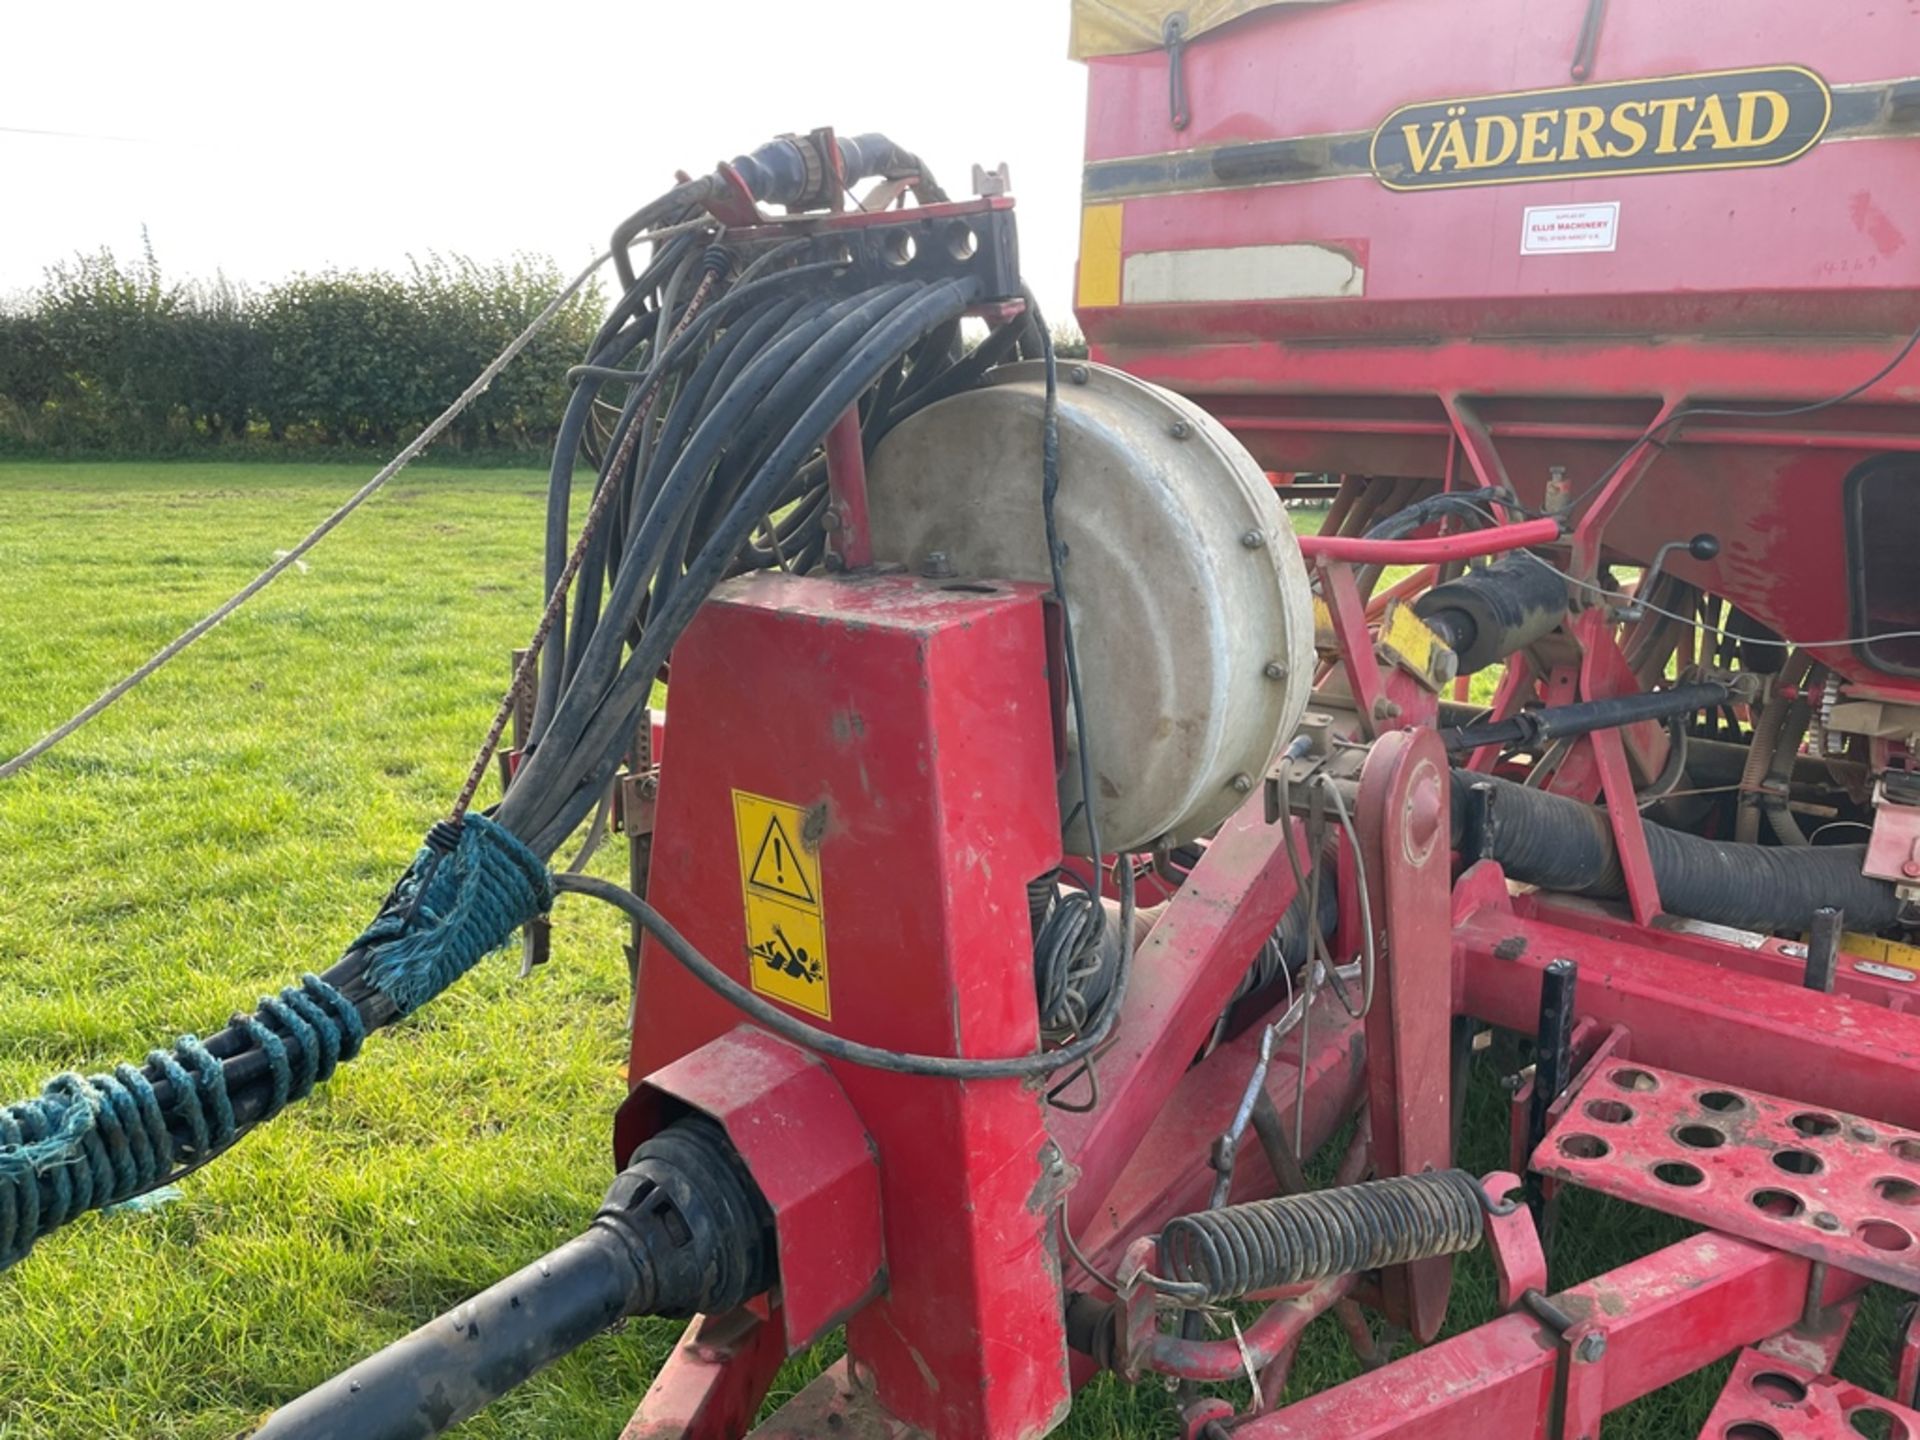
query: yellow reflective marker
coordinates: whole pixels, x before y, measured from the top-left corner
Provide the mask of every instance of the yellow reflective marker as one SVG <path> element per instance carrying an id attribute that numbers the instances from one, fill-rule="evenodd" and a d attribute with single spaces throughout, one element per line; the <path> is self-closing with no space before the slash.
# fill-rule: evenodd
<path id="1" fill-rule="evenodd" d="M 751 985 L 756 992 L 821 1017 L 831 1018 L 821 879 L 817 852 L 805 845 L 803 807 L 736 790 L 732 794 L 742 883 Z"/>
<path id="2" fill-rule="evenodd" d="M 1124 206 L 1120 204 L 1103 204 L 1083 207 L 1079 263 L 1078 304 L 1079 308 L 1105 308 L 1119 306 L 1122 298 L 1122 241 Z"/>

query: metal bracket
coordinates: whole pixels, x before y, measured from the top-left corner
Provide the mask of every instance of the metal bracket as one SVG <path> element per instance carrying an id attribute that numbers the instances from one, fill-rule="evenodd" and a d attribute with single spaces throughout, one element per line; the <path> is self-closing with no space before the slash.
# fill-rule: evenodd
<path id="1" fill-rule="evenodd" d="M 1570 67 L 1571 78 L 1580 82 L 1586 81 L 1591 75 L 1606 11 L 1606 0 L 1589 0 L 1587 11 L 1577 43 L 1575 55 Z"/>
<path id="2" fill-rule="evenodd" d="M 1169 117 L 1172 128 L 1178 131 L 1185 130 L 1192 120 L 1185 83 L 1183 59 L 1189 31 L 1189 19 L 1183 10 L 1167 16 L 1162 29 L 1162 41 L 1168 52 L 1169 60 Z"/>
<path id="3" fill-rule="evenodd" d="M 1490 1210 L 1486 1217 L 1486 1235 L 1497 1275 L 1497 1305 L 1504 1313 L 1518 1308 L 1529 1293 L 1543 1293 L 1548 1282 L 1547 1267 L 1540 1239 L 1527 1206 L 1521 1205 L 1502 1215 Z M 1513 1172 L 1495 1172 L 1484 1177 L 1481 1183 L 1491 1201 L 1498 1206 L 1523 1187 L 1520 1177 Z"/>

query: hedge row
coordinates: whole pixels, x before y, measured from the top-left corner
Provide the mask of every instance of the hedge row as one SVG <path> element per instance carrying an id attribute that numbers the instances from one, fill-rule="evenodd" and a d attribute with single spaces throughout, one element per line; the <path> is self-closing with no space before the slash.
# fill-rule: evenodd
<path id="1" fill-rule="evenodd" d="M 38 289 L 0 306 L 0 446 L 17 450 L 152 453 L 243 443 L 394 445 L 436 416 L 547 302 L 566 280 L 551 262 L 526 256 L 491 264 L 434 255 L 402 272 L 338 271 L 296 276 L 257 293 L 229 283 L 168 280 L 150 253 L 130 263 L 105 250 L 51 268 Z M 565 400 L 564 371 L 582 355 L 606 309 L 603 294 L 591 287 L 577 296 L 449 431 L 450 444 L 466 449 L 535 447 L 547 441 Z"/>

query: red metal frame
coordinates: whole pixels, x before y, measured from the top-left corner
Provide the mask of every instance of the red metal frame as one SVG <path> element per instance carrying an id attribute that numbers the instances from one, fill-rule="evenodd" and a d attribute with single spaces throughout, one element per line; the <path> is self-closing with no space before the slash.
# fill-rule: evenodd
<path id="1" fill-rule="evenodd" d="M 1579 1012 L 1604 1025 L 1619 1025 L 1632 1032 L 1635 1061 L 1688 1069 L 1704 1078 L 1770 1093 L 1788 1092 L 1806 1105 L 1860 1115 L 1907 1130 L 1920 1130 L 1920 1017 L 1846 994 L 1824 995 L 1745 968 L 1753 954 L 1730 944 L 1687 945 L 1664 932 L 1597 934 L 1564 922 L 1552 906 L 1527 914 L 1508 903 L 1496 866 L 1484 861 L 1463 877 L 1461 888 L 1478 872 L 1477 900 L 1455 914 L 1455 1011 L 1526 1034 L 1537 1024 L 1539 974 L 1553 958 L 1570 957 L 1579 965 Z M 1702 958 L 1703 947 L 1723 952 L 1723 964 Z"/>
<path id="2" fill-rule="evenodd" d="M 1267 1077 L 1276 1104 L 1303 1090 L 1307 1147 L 1317 1146 L 1364 1095 L 1374 1138 L 1366 1160 L 1385 1175 L 1449 1164 L 1448 1018 L 1464 1012 L 1522 1031 L 1532 1024 L 1539 968 L 1560 954 L 1580 961 L 1583 1079 L 1554 1109 L 1562 1117 L 1630 1047 L 1636 1065 L 1710 1053 L 1717 1083 L 1777 1082 L 1818 1103 L 1920 1127 L 1920 1018 L 1896 1013 L 1898 986 L 1856 977 L 1835 997 L 1794 989 L 1795 956 L 1645 929 L 1594 910 L 1511 898 L 1496 866 L 1481 864 L 1448 885 L 1443 751 L 1431 729 L 1398 729 L 1387 708 L 1360 782 L 1356 815 L 1382 943 L 1363 1068 L 1356 1065 L 1358 1030 L 1328 994 L 1315 1010 L 1308 1058 L 1283 1053 Z M 1702 1237 L 1553 1298 L 1574 1323 L 1557 1337 L 1534 1315 L 1513 1314 L 1287 1409 L 1235 1422 L 1245 1435 L 1593 1435 L 1604 1412 L 1731 1347 L 1765 1341 L 1794 1360 L 1820 1359 L 1842 1334 L 1858 1275 L 1814 1272 L 1808 1260 L 1723 1237 Z M 1212 1176 L 1195 1135 L 1220 1132 L 1239 1100 L 1260 1033 L 1255 1022 L 1194 1063 L 1251 954 L 1294 894 L 1280 832 L 1249 805 L 1226 825 L 1167 904 L 1137 959 L 1137 980 L 1115 1045 L 1096 1061 L 1100 1099 L 1086 1115 L 1049 1111 L 1046 1128 L 1060 1159 L 1043 1163 L 1020 1210 L 1053 1235 L 1063 1217 L 1097 1271 L 1107 1271 L 1170 1215 L 1203 1205 Z M 690 1333 L 635 1420 L 634 1439 L 730 1437 L 769 1383 L 778 1357 L 769 1312 L 736 1316 L 727 1328 Z M 1301 1329 L 1329 1307 L 1353 1324 L 1346 1279 L 1277 1302 L 1235 1341 L 1184 1341 L 1163 1332 L 1138 1304 L 1128 1368 L 1230 1380 L 1254 1366 L 1263 1395 L 1276 1395 Z M 876 582 L 782 582 L 735 605 L 740 642 L 724 649 L 751 654 L 785 626 L 848 623 L 846 657 L 821 673 L 854 676 L 876 619 L 898 624 L 900 610 L 931 588 L 904 576 Z M 854 1360 L 823 1377 L 756 1433 L 811 1440 L 851 1425 L 898 1438 L 921 1433 L 897 1399 L 899 1357 L 871 1344 L 873 1304 L 854 1315 Z M 708 687 L 737 707 L 738 668 L 676 674 L 683 764 L 732 774 L 755 748 L 699 698 Z M 1381 670 L 1348 564 L 1319 566 L 1352 688 L 1384 700 L 1394 675 Z M 1540 1244 L 1523 1212 L 1489 1220 L 1504 1307 L 1546 1287 Z M 1369 1298 L 1429 1336 L 1445 1311 L 1445 1268 L 1430 1262 L 1384 1278 Z M 902 1083 L 840 1076 L 887 1156 Z M 1256 1146 L 1245 1146 L 1232 1199 L 1270 1193 L 1276 1182 Z M 1342 854 L 1343 953 L 1357 948 L 1354 857 Z M 675 805 L 672 781 L 662 789 L 662 836 L 699 831 Z M 1825 1330 L 1798 1328 L 1810 1285 L 1835 1319 Z M 1097 1276 L 1070 1265 L 1049 1285 L 1101 1291 Z M 1051 724 L 1032 739 L 1047 776 L 1053 765 Z M 1225 1412 L 1213 1402 L 1188 1412 L 1192 1434 Z M 1866 1039 L 1856 1010 L 1895 1022 Z M 897 683 L 897 662 L 872 669 L 872 685 Z M 1489 1177 L 1490 1194 L 1512 1193 L 1517 1177 Z M 674 1043 L 692 1043 L 682 1005 Z M 700 849 L 683 844 L 682 883 Z M 829 727 L 828 745 L 845 748 L 850 733 Z M 981 615 L 969 615 L 955 634 L 976 635 Z M 826 711 L 860 713 L 852 694 Z M 1075 1383 L 1092 1373 L 1076 1356 Z M 807 708 L 787 705 L 787 727 Z"/>
<path id="3" fill-rule="evenodd" d="M 732 1440 L 746 1433 L 789 1353 L 779 1326 L 749 1309 L 723 1316 L 695 1318 L 657 1374 L 632 1421 L 621 1432 L 620 1440 Z"/>
<path id="4" fill-rule="evenodd" d="M 1451 974 L 1446 927 L 1449 887 L 1447 763 L 1437 732 L 1427 729 L 1388 734 L 1372 748 L 1362 773 L 1357 818 L 1363 862 L 1382 892 L 1373 898 L 1380 962 L 1366 1019 L 1369 1110 L 1375 1162 L 1383 1175 L 1413 1174 L 1452 1167 L 1450 1066 Z M 1441 1256 L 1383 1273 L 1382 1294 L 1386 1316 L 1425 1342 L 1437 1334 L 1446 1314 L 1452 1262 Z"/>
<path id="5" fill-rule="evenodd" d="M 825 449 L 829 485 L 832 551 L 842 568 L 859 570 L 872 564 L 871 531 L 868 508 L 863 438 L 857 406 L 844 413 L 828 433 Z"/>
<path id="6" fill-rule="evenodd" d="M 1813 1266 L 1803 1259 L 1721 1236 L 1705 1233 L 1551 1297 L 1555 1307 L 1576 1321 L 1564 1335 L 1530 1313 L 1511 1314 L 1235 1429 L 1244 1440 L 1374 1440 L 1418 1436 L 1420 1440 L 1527 1440 L 1599 1435 L 1601 1416 L 1728 1353 L 1794 1325 L 1806 1307 Z M 1863 1284 L 1858 1278 L 1834 1272 L 1819 1290 L 1824 1303 L 1845 1299 Z"/>
<path id="7" fill-rule="evenodd" d="M 1247 805 L 1225 824 L 1136 953 L 1133 980 L 1112 1046 L 1096 1060 L 1101 1101 L 1087 1112 L 1049 1111 L 1049 1132 L 1079 1175 L 1066 1212 L 1077 1236 L 1097 1237 L 1099 1214 L 1204 1043 L 1246 970 L 1247 961 L 1273 929 L 1292 900 L 1294 888 L 1280 828 L 1266 824 L 1259 805 Z M 1250 1064 L 1228 1079 L 1234 1102 L 1245 1085 Z M 1186 1169 L 1200 1164 L 1188 1137 Z"/>

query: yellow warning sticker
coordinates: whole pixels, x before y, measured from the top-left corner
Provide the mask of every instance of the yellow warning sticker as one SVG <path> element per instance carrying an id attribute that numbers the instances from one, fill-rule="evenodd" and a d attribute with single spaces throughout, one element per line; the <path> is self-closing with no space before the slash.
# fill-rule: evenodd
<path id="1" fill-rule="evenodd" d="M 737 790 L 732 792 L 744 903 L 751 983 L 755 991 L 823 1018 L 831 1016 L 821 880 L 817 850 L 808 846 L 802 807 Z"/>

